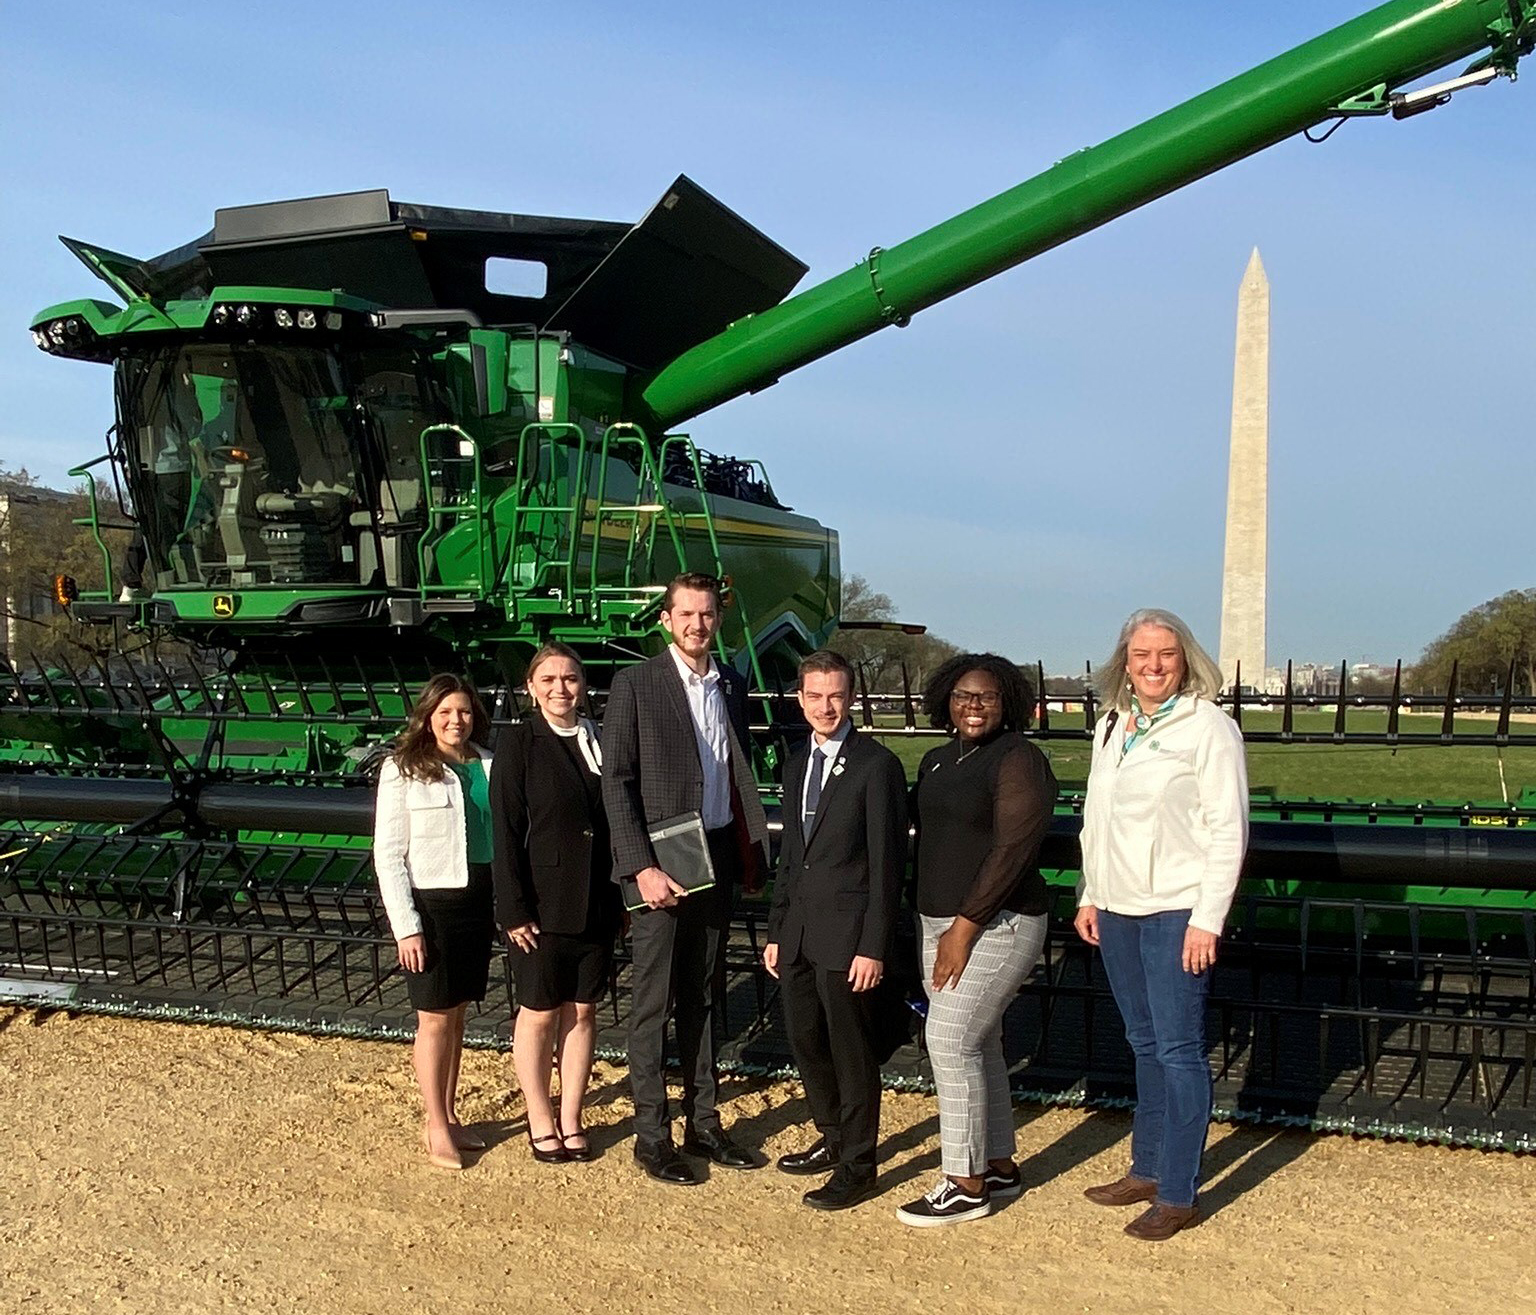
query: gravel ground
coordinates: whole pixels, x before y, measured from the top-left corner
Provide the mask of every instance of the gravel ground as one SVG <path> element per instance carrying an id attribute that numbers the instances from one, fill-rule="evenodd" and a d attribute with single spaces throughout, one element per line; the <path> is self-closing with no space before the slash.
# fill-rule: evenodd
<path id="1" fill-rule="evenodd" d="M 716 1173 L 699 1189 L 653 1185 L 631 1163 L 623 1069 L 599 1065 L 589 1119 L 601 1157 L 590 1165 L 540 1166 L 529 1160 L 508 1056 L 479 1052 L 467 1055 L 460 1112 L 493 1142 L 462 1175 L 433 1170 L 423 1162 L 408 1047 L 0 1008 L 0 1148 L 7 1171 L 0 1199 L 0 1312 L 480 1312 L 884 1312 L 1159 1311 L 1478 1313 L 1536 1312 L 1536 1282 L 1527 1249 L 1536 1226 L 1536 1168 L 1528 1157 L 1367 1142 L 1261 1129 L 1215 1127 L 1206 1158 L 1206 1223 L 1162 1246 L 1135 1242 L 1119 1232 L 1128 1215 L 1091 1206 L 1080 1190 L 1121 1173 L 1129 1150 L 1126 1115 L 1020 1108 L 1019 1152 L 1030 1191 L 989 1219 L 951 1229 L 909 1230 L 891 1212 L 926 1188 L 937 1169 L 936 1107 L 926 1096 L 890 1095 L 884 1105 L 883 1195 L 848 1213 L 821 1215 L 798 1204 L 805 1184 L 772 1171 Z M 775 1156 L 812 1141 L 795 1085 L 727 1082 L 726 1117 L 738 1139 Z"/>

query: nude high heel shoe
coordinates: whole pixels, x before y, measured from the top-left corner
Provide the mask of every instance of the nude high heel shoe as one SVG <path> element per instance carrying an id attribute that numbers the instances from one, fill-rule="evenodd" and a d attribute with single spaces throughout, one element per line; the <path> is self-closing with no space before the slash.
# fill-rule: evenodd
<path id="1" fill-rule="evenodd" d="M 456 1149 L 452 1155 L 437 1153 L 432 1150 L 429 1134 L 427 1128 L 423 1127 L 421 1136 L 422 1146 L 426 1150 L 429 1163 L 436 1168 L 454 1171 L 462 1171 L 465 1166 Z"/>

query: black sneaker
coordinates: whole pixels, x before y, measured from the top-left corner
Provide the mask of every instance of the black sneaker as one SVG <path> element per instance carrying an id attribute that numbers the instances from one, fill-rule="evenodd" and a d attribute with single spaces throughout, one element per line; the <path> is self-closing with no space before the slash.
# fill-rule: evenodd
<path id="1" fill-rule="evenodd" d="M 916 1227 L 932 1227 L 962 1222 L 985 1216 L 992 1210 L 990 1193 L 985 1183 L 978 1192 L 969 1192 L 947 1177 L 942 1177 L 933 1189 L 920 1199 L 898 1208 L 895 1215 L 904 1223 Z"/>
<path id="2" fill-rule="evenodd" d="M 1013 1166 L 1006 1174 L 989 1166 L 984 1172 L 983 1181 L 991 1199 L 1011 1199 L 1022 1195 L 1024 1189 L 1021 1173 L 1017 1166 Z"/>

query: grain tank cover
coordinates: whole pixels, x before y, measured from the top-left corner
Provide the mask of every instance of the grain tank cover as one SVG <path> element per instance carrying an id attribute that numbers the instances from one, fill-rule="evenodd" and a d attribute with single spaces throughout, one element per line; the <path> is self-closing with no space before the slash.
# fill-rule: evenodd
<path id="1" fill-rule="evenodd" d="M 547 324 L 550 328 L 569 332 L 575 339 L 640 370 L 655 370 L 691 347 L 723 331 L 733 321 L 778 304 L 805 274 L 807 266 L 681 174 L 642 220 L 632 228 Z"/>
<path id="2" fill-rule="evenodd" d="M 522 325 L 569 333 L 582 344 L 640 369 L 654 370 L 742 317 L 778 304 L 804 274 L 806 266 L 682 175 L 638 224 L 446 208 L 392 201 L 384 189 L 218 209 L 212 231 L 156 258 L 140 260 L 69 238 L 64 243 L 119 294 L 164 301 L 207 297 L 217 286 L 332 289 L 393 309 L 468 309 L 489 325 Z M 509 295 L 487 289 L 487 262 L 498 257 L 543 265 L 544 295 Z"/>
<path id="3" fill-rule="evenodd" d="M 381 190 L 219 209 L 212 234 L 198 245 L 214 284 L 337 289 L 387 307 L 405 309 L 468 308 L 489 324 L 540 324 L 585 278 L 631 228 L 623 223 L 444 208 L 391 201 L 387 191 Z M 546 289 L 543 297 L 502 295 L 486 289 L 486 261 L 494 257 L 536 262 L 546 268 Z"/>

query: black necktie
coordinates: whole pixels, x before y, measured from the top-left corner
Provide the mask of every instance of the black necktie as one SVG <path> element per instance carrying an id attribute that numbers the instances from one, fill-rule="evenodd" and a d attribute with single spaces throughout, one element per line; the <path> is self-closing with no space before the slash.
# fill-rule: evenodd
<path id="1" fill-rule="evenodd" d="M 803 816 L 803 834 L 808 838 L 812 830 L 816 812 L 822 792 L 825 756 L 821 748 L 814 748 L 811 756 Z"/>

